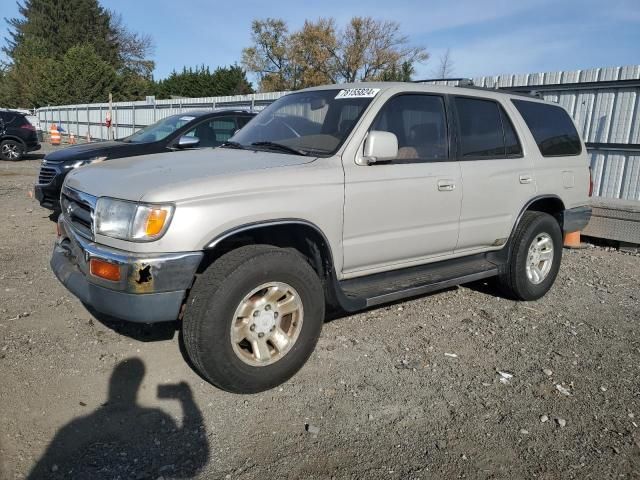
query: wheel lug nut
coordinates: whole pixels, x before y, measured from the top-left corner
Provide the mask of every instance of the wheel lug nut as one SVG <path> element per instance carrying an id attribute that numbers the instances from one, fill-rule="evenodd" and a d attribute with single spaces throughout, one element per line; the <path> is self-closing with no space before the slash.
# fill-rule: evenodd
<path id="1" fill-rule="evenodd" d="M 264 337 L 264 333 L 260 332 L 258 335 L 259 339 L 260 338 Z"/>
<path id="2" fill-rule="evenodd" d="M 250 327 L 251 332 L 252 331 L 255 331 L 256 326 L 254 325 L 256 324 L 252 324 Z"/>
<path id="3" fill-rule="evenodd" d="M 253 316 L 256 317 L 258 317 L 260 313 L 260 312 L 256 310 L 256 311 L 253 312 Z"/>
<path id="4" fill-rule="evenodd" d="M 271 310 L 271 306 L 270 305 L 266 305 L 265 307 L 265 311 L 266 309 L 267 311 Z"/>
<path id="5" fill-rule="evenodd" d="M 278 312 L 274 312 L 274 318 L 278 318 L 279 315 Z"/>

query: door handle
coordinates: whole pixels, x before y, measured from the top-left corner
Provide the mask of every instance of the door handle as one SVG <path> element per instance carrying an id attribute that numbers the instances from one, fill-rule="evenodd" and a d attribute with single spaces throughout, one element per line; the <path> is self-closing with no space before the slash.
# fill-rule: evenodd
<path id="1" fill-rule="evenodd" d="M 528 184 L 532 183 L 533 179 L 531 175 L 523 174 L 519 176 L 519 182 L 522 184 Z"/>
<path id="2" fill-rule="evenodd" d="M 455 188 L 455 183 L 451 180 L 439 180 L 437 183 L 439 192 L 440 191 L 453 191 Z"/>

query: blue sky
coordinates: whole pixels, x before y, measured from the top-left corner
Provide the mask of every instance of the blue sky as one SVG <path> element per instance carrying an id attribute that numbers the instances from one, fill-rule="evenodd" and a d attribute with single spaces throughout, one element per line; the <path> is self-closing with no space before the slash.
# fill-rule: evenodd
<path id="1" fill-rule="evenodd" d="M 397 21 L 413 44 L 426 47 L 432 58 L 424 64 L 417 65 L 417 78 L 431 77 L 437 67 L 439 58 L 449 47 L 454 64 L 454 75 L 466 77 L 507 73 L 523 73 L 635 64 L 640 64 L 640 0 L 433 0 L 405 0 L 354 2 L 350 5 L 346 0 L 300 1 L 287 0 L 226 2 L 207 0 L 101 0 L 105 7 L 120 12 L 131 29 L 150 34 L 155 42 L 156 78 L 165 78 L 173 69 L 204 64 L 212 67 L 228 65 L 240 61 L 242 48 L 250 45 L 250 23 L 254 18 L 279 17 L 287 21 L 291 29 L 297 29 L 306 20 L 331 15 L 343 26 L 352 16 L 362 15 Z M 12 0 L 1 0 L 0 18 L 17 15 L 17 8 Z M 2 21 L 0 36 L 6 37 L 6 22 Z"/>

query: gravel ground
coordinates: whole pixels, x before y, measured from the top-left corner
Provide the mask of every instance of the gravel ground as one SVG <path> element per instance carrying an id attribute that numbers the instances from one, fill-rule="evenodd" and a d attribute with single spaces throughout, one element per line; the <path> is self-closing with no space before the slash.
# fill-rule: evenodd
<path id="1" fill-rule="evenodd" d="M 47 215 L 27 193 L 40 165 L 37 154 L 25 161 L 0 165 L 0 478 L 58 478 L 117 479 L 224 478 L 241 479 L 286 478 L 577 478 L 640 478 L 640 256 L 598 247 L 564 252 L 563 265 L 554 289 L 539 302 L 519 303 L 500 298 L 489 284 L 475 284 L 327 321 L 318 348 L 301 372 L 280 388 L 252 396 L 229 395 L 205 383 L 185 362 L 174 324 L 162 328 L 100 323 L 56 281 L 48 265 L 56 228 Z"/>

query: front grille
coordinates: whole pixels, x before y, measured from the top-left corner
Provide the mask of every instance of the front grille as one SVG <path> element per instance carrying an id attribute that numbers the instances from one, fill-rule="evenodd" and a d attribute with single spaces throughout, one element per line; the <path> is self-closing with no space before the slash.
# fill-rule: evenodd
<path id="1" fill-rule="evenodd" d="M 45 166 L 42 166 L 39 173 L 38 182 L 39 185 L 46 185 L 52 182 L 57 175 L 58 171 L 54 168 Z"/>
<path id="2" fill-rule="evenodd" d="M 62 213 L 74 229 L 81 235 L 88 239 L 93 239 L 93 214 L 96 202 L 96 197 L 65 187 L 62 192 L 61 197 L 61 207 Z"/>

